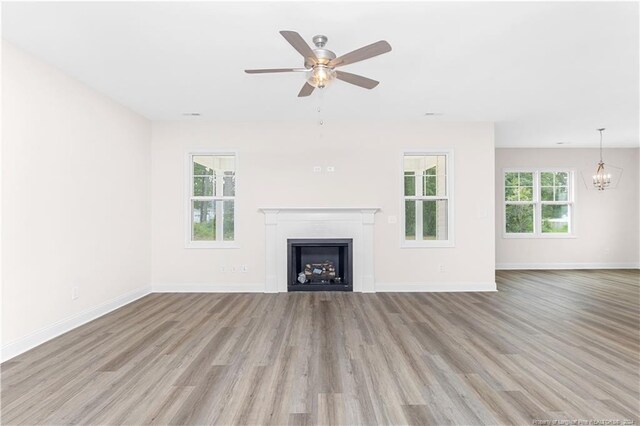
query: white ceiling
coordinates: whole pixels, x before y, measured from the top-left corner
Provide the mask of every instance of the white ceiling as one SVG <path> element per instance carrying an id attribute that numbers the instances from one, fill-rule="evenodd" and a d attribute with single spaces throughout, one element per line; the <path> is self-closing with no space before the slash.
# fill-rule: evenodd
<path id="1" fill-rule="evenodd" d="M 639 10 L 637 2 L 484 3 L 478 2 L 380 3 L 358 2 L 327 3 L 294 2 L 272 3 L 78 2 L 2 3 L 2 33 L 3 37 L 152 120 L 316 120 L 318 105 L 322 105 L 325 120 L 383 120 L 387 119 L 496 121 L 497 146 L 552 147 L 597 146 L 597 127 L 607 127 L 604 146 L 639 146 Z M 308 42 L 315 33 L 329 36 L 328 48 L 341 54 L 385 38 L 394 48 L 390 53 L 343 68 L 381 81 L 378 87 L 370 91 L 339 82 L 304 99 L 295 97 L 304 82 L 304 74 L 246 75 L 244 68 L 301 67 L 302 58 L 277 32 L 284 29 L 298 31 Z M 183 117 L 184 112 L 201 112 L 200 118 Z M 444 114 L 425 118 L 424 112 L 435 112 Z"/>

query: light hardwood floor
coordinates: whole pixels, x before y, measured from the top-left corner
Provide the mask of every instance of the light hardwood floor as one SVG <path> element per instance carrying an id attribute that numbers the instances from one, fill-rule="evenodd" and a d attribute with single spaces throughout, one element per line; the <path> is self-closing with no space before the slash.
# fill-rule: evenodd
<path id="1" fill-rule="evenodd" d="M 537 420 L 639 420 L 639 271 L 512 271 L 497 273 L 498 293 L 419 293 L 153 294 L 2 364 L 2 423 L 7 424 L 433 424 L 535 424 Z"/>

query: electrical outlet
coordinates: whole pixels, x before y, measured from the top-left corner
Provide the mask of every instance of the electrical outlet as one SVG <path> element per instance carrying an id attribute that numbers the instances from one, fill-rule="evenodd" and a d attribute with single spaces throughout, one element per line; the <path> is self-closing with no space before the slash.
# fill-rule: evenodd
<path id="1" fill-rule="evenodd" d="M 396 224 L 397 222 L 397 216 L 393 215 L 389 215 L 387 219 L 389 224 Z"/>
<path id="2" fill-rule="evenodd" d="M 320 166 L 314 166 L 313 168 L 313 172 L 316 173 L 320 173 L 322 171 L 322 167 Z"/>
<path id="3" fill-rule="evenodd" d="M 73 286 L 75 287 L 72 287 L 72 291 L 71 298 L 72 300 L 76 300 L 78 297 L 78 290 L 79 290 L 77 286 Z"/>
<path id="4" fill-rule="evenodd" d="M 244 273 L 248 272 L 248 266 L 246 265 L 241 265 L 240 270 L 243 274 Z"/>
<path id="5" fill-rule="evenodd" d="M 439 264 L 439 272 L 442 273 L 446 272 L 445 265 L 441 264 Z"/>
<path id="6" fill-rule="evenodd" d="M 223 273 L 227 272 L 226 271 L 226 268 L 223 266 L 220 267 L 220 272 Z"/>

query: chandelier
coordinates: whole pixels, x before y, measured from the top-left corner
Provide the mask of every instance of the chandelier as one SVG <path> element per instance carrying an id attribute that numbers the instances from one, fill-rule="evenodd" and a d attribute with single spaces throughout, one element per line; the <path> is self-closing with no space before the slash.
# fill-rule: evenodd
<path id="1" fill-rule="evenodd" d="M 598 164 L 596 172 L 593 176 L 593 184 L 596 189 L 601 191 L 605 189 L 610 186 L 611 182 L 611 174 L 605 171 L 605 164 L 602 158 L 602 148 L 603 132 L 606 128 L 600 128 L 596 130 L 598 130 L 600 134 L 600 160 Z"/>

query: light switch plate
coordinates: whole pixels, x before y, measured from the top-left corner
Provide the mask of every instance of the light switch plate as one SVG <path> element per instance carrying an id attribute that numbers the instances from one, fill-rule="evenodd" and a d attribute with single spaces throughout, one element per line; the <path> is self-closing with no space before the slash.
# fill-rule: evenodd
<path id="1" fill-rule="evenodd" d="M 333 166 L 329 166 L 326 168 L 327 172 L 335 172 L 335 167 Z"/>

